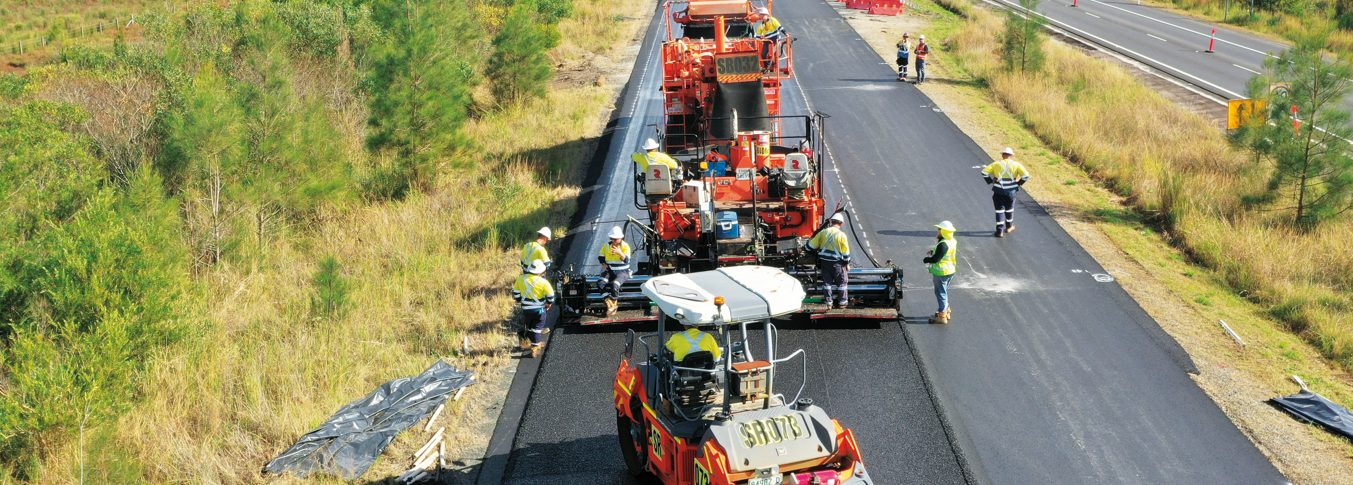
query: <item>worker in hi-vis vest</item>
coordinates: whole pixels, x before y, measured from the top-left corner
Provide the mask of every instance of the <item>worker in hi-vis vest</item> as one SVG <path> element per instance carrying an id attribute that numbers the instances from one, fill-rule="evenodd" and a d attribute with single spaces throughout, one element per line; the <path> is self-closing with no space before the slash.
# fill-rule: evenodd
<path id="1" fill-rule="evenodd" d="M 547 270 L 552 262 L 549 257 L 548 252 L 545 246 L 549 242 L 552 237 L 552 230 L 548 227 L 543 227 L 538 230 L 535 240 L 526 243 L 523 247 L 520 263 L 523 273 L 526 274 L 532 261 L 538 260 L 542 261 Z"/>
<path id="2" fill-rule="evenodd" d="M 550 282 L 541 276 L 545 271 L 545 263 L 540 260 L 534 260 L 530 264 L 526 273 L 518 278 L 512 288 L 512 296 L 520 304 L 523 317 L 523 328 L 518 332 L 521 348 L 530 351 L 533 357 L 538 357 L 543 351 L 543 335 L 546 331 L 546 314 L 555 301 L 555 291 Z"/>
<path id="3" fill-rule="evenodd" d="M 840 229 L 845 220 L 841 212 L 831 215 L 828 226 L 813 236 L 807 244 L 809 250 L 817 251 L 819 269 L 823 280 L 825 295 L 824 302 L 837 308 L 846 308 L 848 303 L 847 276 L 850 260 L 850 245 L 845 233 Z"/>
<path id="4" fill-rule="evenodd" d="M 609 233 L 609 242 L 601 247 L 598 258 L 599 262 L 603 264 L 604 269 L 602 285 L 607 292 L 605 301 L 607 317 L 614 315 L 618 309 L 618 302 L 621 286 L 631 278 L 631 248 L 624 240 L 624 231 L 618 226 L 614 226 Z"/>
<path id="5" fill-rule="evenodd" d="M 1001 154 L 1001 159 L 991 163 L 982 170 L 982 174 L 985 181 L 992 186 L 993 193 L 992 198 L 995 211 L 996 223 L 995 237 L 1000 238 L 1006 234 L 1013 233 L 1016 227 L 1013 221 L 1013 204 L 1015 196 L 1022 186 L 1030 177 L 1025 167 L 1013 159 L 1014 149 L 1005 146 Z"/>
<path id="6" fill-rule="evenodd" d="M 933 248 L 927 251 L 927 255 L 923 260 L 932 276 L 932 281 L 938 305 L 937 313 L 929 319 L 930 323 L 948 324 L 952 315 L 952 310 L 948 300 L 948 287 L 957 268 L 957 246 L 954 238 L 955 228 L 950 221 L 944 221 L 934 226 L 938 231 L 936 238 L 937 242 Z"/>
<path id="7" fill-rule="evenodd" d="M 701 351 L 709 351 L 717 362 L 721 357 L 721 350 L 715 337 L 708 333 L 695 328 L 689 328 L 682 332 L 673 334 L 665 344 L 665 348 L 673 354 L 673 361 L 682 362 L 689 353 Z"/>
<path id="8" fill-rule="evenodd" d="M 756 10 L 760 19 L 755 24 L 754 36 L 758 39 L 762 39 L 761 52 L 762 67 L 763 71 L 771 71 L 778 63 L 786 33 L 780 21 L 771 15 L 769 9 L 765 7 L 761 7 Z"/>

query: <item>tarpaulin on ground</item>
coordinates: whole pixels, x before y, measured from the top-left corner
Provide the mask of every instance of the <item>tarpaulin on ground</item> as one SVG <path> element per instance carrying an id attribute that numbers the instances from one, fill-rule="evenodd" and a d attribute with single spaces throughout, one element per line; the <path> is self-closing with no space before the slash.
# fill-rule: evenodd
<path id="1" fill-rule="evenodd" d="M 1332 431 L 1353 439 L 1353 415 L 1345 408 L 1315 393 L 1303 389 L 1300 393 L 1288 396 L 1274 398 L 1270 401 L 1276 406 L 1306 421 L 1320 424 Z"/>
<path id="2" fill-rule="evenodd" d="M 264 472 L 277 474 L 291 472 L 302 477 L 316 472 L 332 474 L 348 479 L 357 479 L 370 467 L 377 457 L 393 440 L 397 434 L 425 417 L 457 390 L 473 382 L 473 373 L 460 371 L 440 360 L 418 376 L 395 379 L 384 384 L 368 395 L 343 407 L 318 428 L 301 437 L 298 442 L 264 466 Z"/>

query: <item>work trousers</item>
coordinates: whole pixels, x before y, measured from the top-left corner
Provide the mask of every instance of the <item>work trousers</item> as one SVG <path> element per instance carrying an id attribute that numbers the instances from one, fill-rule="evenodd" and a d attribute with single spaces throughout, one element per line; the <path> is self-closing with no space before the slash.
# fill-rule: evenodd
<path id="1" fill-rule="evenodd" d="M 996 224 L 998 229 L 1002 229 L 1008 224 L 1013 225 L 1013 205 L 1015 195 L 1018 189 L 1003 189 L 993 186 L 993 191 L 992 198 L 995 212 Z"/>
<path id="2" fill-rule="evenodd" d="M 839 261 L 819 260 L 819 268 L 821 272 L 825 294 L 824 303 L 835 303 L 839 305 L 843 305 L 847 303 L 848 299 L 847 276 L 847 262 Z"/>
<path id="3" fill-rule="evenodd" d="M 607 269 L 603 276 L 604 280 L 602 283 L 605 290 L 610 298 L 619 300 L 621 286 L 631 278 L 632 274 L 631 270 L 619 270 L 619 271 Z"/>
<path id="4" fill-rule="evenodd" d="M 896 63 L 898 67 L 898 74 L 899 80 L 905 79 L 907 75 L 909 62 L 909 56 L 898 56 L 896 59 Z"/>
<path id="5" fill-rule="evenodd" d="M 926 61 L 924 58 L 919 57 L 915 60 L 917 76 L 916 80 L 918 84 L 925 80 L 925 67 Z"/>
<path id="6" fill-rule="evenodd" d="M 542 335 L 546 326 L 546 318 L 547 312 L 543 309 L 522 310 L 522 327 L 518 332 L 518 338 L 529 339 L 532 344 L 540 344 L 542 341 Z"/>
<path id="7" fill-rule="evenodd" d="M 942 276 L 932 275 L 932 279 L 934 290 L 938 305 L 937 313 L 942 313 L 949 309 L 948 294 L 948 288 L 953 274 Z"/>

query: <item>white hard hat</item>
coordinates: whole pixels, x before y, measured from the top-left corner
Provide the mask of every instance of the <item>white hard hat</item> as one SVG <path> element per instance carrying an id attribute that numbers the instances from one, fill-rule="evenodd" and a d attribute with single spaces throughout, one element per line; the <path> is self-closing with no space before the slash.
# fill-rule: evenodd
<path id="1" fill-rule="evenodd" d="M 552 239 L 552 230 L 547 226 L 539 229 L 537 232 L 538 235 L 543 236 L 548 239 Z"/>
<path id="2" fill-rule="evenodd" d="M 830 217 L 830 221 L 840 223 L 844 223 L 844 217 L 841 212 L 837 212 Z"/>
<path id="3" fill-rule="evenodd" d="M 645 140 L 642 146 L 642 150 L 654 150 L 659 148 L 659 144 L 654 138 L 649 138 Z"/>
<path id="4" fill-rule="evenodd" d="M 925 40 L 925 36 L 926 35 L 922 34 L 918 36 L 920 40 Z"/>
<path id="5" fill-rule="evenodd" d="M 950 221 L 947 220 L 933 226 L 944 231 L 951 232 L 957 231 L 956 229 Z"/>
<path id="6" fill-rule="evenodd" d="M 1009 147 L 1004 147 L 1001 153 L 1004 155 L 1011 155 L 1013 156 L 1015 152 L 1014 152 L 1013 148 Z"/>
<path id="7" fill-rule="evenodd" d="M 531 262 L 528 268 L 528 273 L 539 275 L 544 273 L 546 269 L 544 262 L 538 259 Z"/>
<path id="8" fill-rule="evenodd" d="M 624 233 L 622 229 L 618 226 L 613 226 L 609 234 L 609 239 L 624 239 Z"/>
<path id="9" fill-rule="evenodd" d="M 768 8 L 763 6 L 764 7 L 760 7 L 757 9 L 757 13 L 761 15 L 769 15 L 769 11 Z"/>
<path id="10" fill-rule="evenodd" d="M 810 140 L 806 139 L 802 139 L 799 145 L 802 148 L 809 148 L 811 145 Z"/>

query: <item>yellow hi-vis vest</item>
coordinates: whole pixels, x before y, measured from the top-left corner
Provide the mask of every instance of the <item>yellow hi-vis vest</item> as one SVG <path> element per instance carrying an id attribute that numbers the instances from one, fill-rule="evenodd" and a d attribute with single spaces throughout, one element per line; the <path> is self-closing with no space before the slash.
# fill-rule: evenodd
<path id="1" fill-rule="evenodd" d="M 846 235 L 838 227 L 832 226 L 817 233 L 808 243 L 809 249 L 817 250 L 820 259 L 826 261 L 850 261 L 850 246 Z"/>
<path id="2" fill-rule="evenodd" d="M 522 310 L 542 310 L 546 304 L 552 304 L 555 299 L 555 292 L 550 282 L 541 276 L 533 274 L 525 274 L 516 280 L 512 289 L 512 296 L 520 303 Z"/>
<path id="3" fill-rule="evenodd" d="M 604 257 L 607 267 L 614 271 L 630 270 L 630 263 L 631 249 L 627 242 L 622 241 L 617 251 L 609 242 L 603 245 L 600 252 L 600 256 Z"/>
<path id="4" fill-rule="evenodd" d="M 551 263 L 546 248 L 536 241 L 531 241 L 523 246 L 523 251 L 520 260 L 520 264 L 524 272 L 528 269 L 532 261 L 537 260 L 541 260 L 545 265 L 547 269 Z"/>
<path id="5" fill-rule="evenodd" d="M 1028 179 L 1029 175 L 1025 167 L 1020 163 L 1012 159 L 1008 160 L 996 160 L 981 171 L 986 175 L 996 180 L 996 186 L 1001 189 L 1006 190 L 1014 189 L 1019 187 L 1019 182 Z"/>
<path id="6" fill-rule="evenodd" d="M 672 352 L 674 361 L 681 362 L 688 354 L 699 351 L 710 351 L 716 361 L 721 358 L 721 350 L 715 337 L 710 334 L 694 328 L 690 328 L 685 331 L 673 335 L 667 340 L 665 347 Z"/>
<path id="7" fill-rule="evenodd" d="M 647 169 L 653 164 L 659 164 L 666 165 L 673 170 L 674 174 L 679 168 L 679 164 L 670 156 L 658 150 L 652 150 L 647 152 L 637 152 L 632 155 L 632 160 L 639 165 L 639 170 L 647 174 Z"/>
<path id="8" fill-rule="evenodd" d="M 947 276 L 956 273 L 956 257 L 957 249 L 955 239 L 951 236 L 940 241 L 946 244 L 947 248 L 946 254 L 938 261 L 929 265 L 929 270 L 932 275 L 939 276 Z M 938 241 L 935 248 L 938 249 Z"/>
<path id="9" fill-rule="evenodd" d="M 765 39 L 778 40 L 784 35 L 784 31 L 780 22 L 774 17 L 768 17 L 765 21 L 760 24 L 756 30 L 756 37 Z"/>

